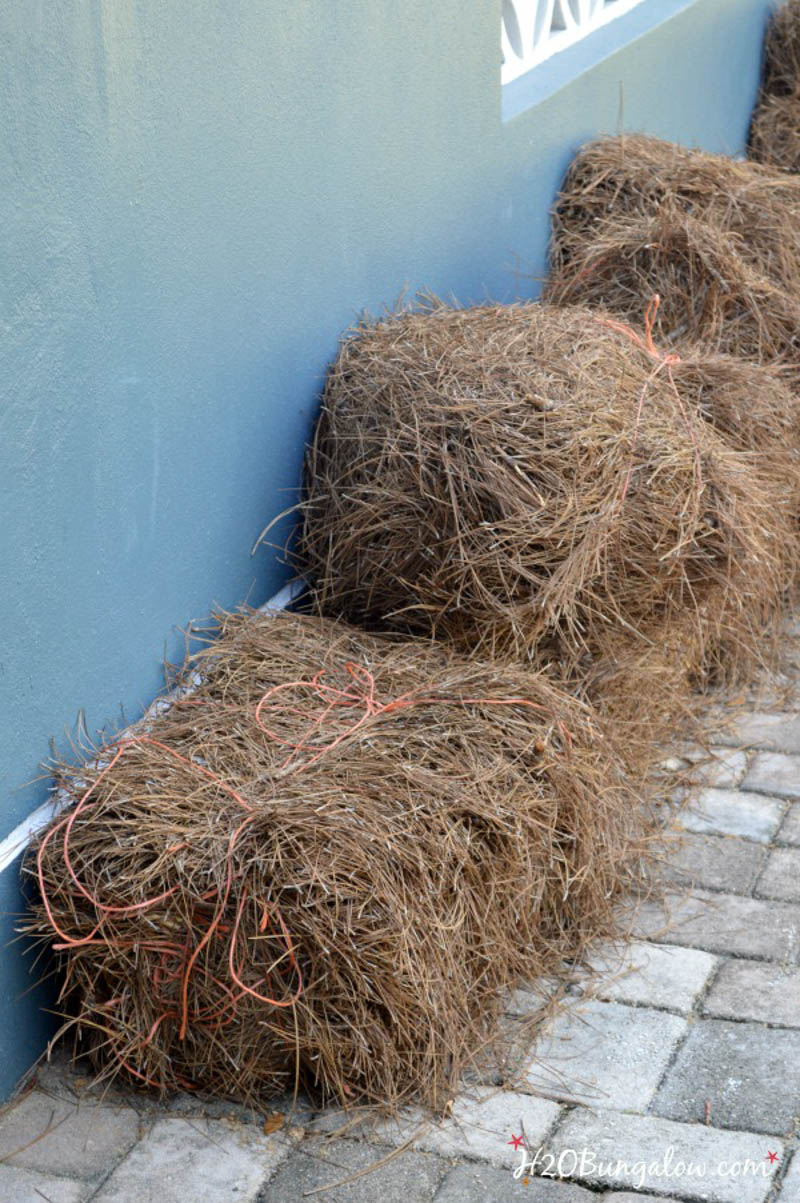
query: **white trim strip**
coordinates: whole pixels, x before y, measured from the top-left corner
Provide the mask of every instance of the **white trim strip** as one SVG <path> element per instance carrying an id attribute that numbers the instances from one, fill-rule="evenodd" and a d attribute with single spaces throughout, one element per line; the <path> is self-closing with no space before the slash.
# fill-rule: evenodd
<path id="1" fill-rule="evenodd" d="M 36 809 L 0 843 L 0 872 L 4 871 L 24 850 L 35 833 L 47 825 L 51 820 L 65 805 L 64 801 L 54 798 Z"/>
<path id="2" fill-rule="evenodd" d="M 260 612 L 279 611 L 284 609 L 307 589 L 307 582 L 300 577 L 291 581 L 263 605 L 259 608 Z"/>
<path id="3" fill-rule="evenodd" d="M 37 832 L 43 828 L 63 809 L 69 804 L 70 798 L 65 791 L 61 791 L 35 810 L 0 843 L 0 874 L 10 866 L 20 855 Z M 306 589 L 306 582 L 298 578 L 286 585 L 259 609 L 264 613 L 283 610 Z M 146 722 L 148 718 L 162 712 L 168 707 L 170 697 L 175 694 L 156 699 L 136 726 Z M 182 693 L 192 692 L 184 687 Z M 198 677 L 194 684 L 200 683 Z"/>

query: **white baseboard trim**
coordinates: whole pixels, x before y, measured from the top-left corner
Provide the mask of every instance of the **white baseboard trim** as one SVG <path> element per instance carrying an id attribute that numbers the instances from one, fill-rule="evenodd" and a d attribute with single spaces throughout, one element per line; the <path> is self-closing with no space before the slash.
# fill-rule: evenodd
<path id="1" fill-rule="evenodd" d="M 0 843 L 0 874 L 4 871 L 22 854 L 34 835 L 49 823 L 51 819 L 69 804 L 69 797 L 56 795 L 35 810 L 6 837 Z M 303 580 L 294 580 L 285 586 L 260 608 L 261 612 L 278 611 L 284 609 L 304 591 L 306 584 Z M 169 705 L 169 694 L 164 697 L 157 698 L 136 726 L 147 721 L 148 717 L 161 712 Z"/>

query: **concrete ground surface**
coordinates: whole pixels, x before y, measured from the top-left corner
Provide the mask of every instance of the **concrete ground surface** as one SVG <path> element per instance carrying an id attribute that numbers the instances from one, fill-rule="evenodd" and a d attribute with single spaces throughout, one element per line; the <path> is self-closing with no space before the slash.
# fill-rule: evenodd
<path id="1" fill-rule="evenodd" d="M 711 1203 L 800 1203 L 800 623 L 789 628 L 785 671 L 729 703 L 711 749 L 680 748 L 678 759 L 697 789 L 678 819 L 683 835 L 661 865 L 669 884 L 666 908 L 650 902 L 638 907 L 633 942 L 597 952 L 598 979 L 585 992 L 578 982 L 565 1006 L 540 1034 L 528 1069 L 509 1086 L 467 1085 L 446 1119 L 434 1121 L 412 1110 L 396 1120 L 367 1120 L 332 1111 L 316 1114 L 302 1103 L 286 1124 L 289 1100 L 258 1116 L 228 1103 L 206 1103 L 184 1096 L 163 1104 L 119 1085 L 102 1091 L 57 1055 L 0 1114 L 0 1202 L 5 1203 L 218 1203 L 290 1203 L 307 1198 L 322 1203 L 506 1203 L 630 1203 L 651 1200 L 707 1200 Z M 509 1002 L 510 1015 L 536 1014 L 542 995 L 520 989 Z"/>

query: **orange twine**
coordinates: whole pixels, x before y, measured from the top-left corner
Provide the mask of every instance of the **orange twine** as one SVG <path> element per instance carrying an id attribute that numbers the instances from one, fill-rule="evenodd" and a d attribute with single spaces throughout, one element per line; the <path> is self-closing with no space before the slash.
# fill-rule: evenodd
<path id="1" fill-rule="evenodd" d="M 153 996 L 166 1006 L 137 1047 L 142 1048 L 151 1043 L 162 1023 L 169 1019 L 179 1020 L 179 1040 L 186 1038 L 190 1020 L 202 1029 L 215 1031 L 235 1021 L 237 1004 L 247 995 L 275 1008 L 294 1007 L 304 991 L 304 982 L 291 937 L 279 908 L 261 899 L 260 933 L 266 930 L 273 911 L 287 952 L 265 971 L 266 982 L 281 960 L 288 957 L 298 985 L 290 998 L 274 998 L 247 985 L 241 978 L 242 966 L 236 964 L 236 946 L 249 891 L 243 886 L 232 925 L 222 922 L 234 880 L 233 855 L 238 839 L 258 815 L 244 797 L 218 775 L 151 736 L 134 736 L 120 740 L 111 759 L 79 799 L 77 806 L 45 835 L 37 854 L 37 878 L 48 921 L 61 940 L 52 947 L 57 951 L 102 944 L 119 949 L 136 947 L 161 954 L 152 974 Z M 70 840 L 77 818 L 102 802 L 89 800 L 97 787 L 132 746 L 151 744 L 224 790 L 247 815 L 230 834 L 225 862 L 225 883 L 221 894 L 214 888 L 200 899 L 200 904 L 216 900 L 205 932 L 190 954 L 191 926 L 183 944 L 156 940 L 123 940 L 100 932 L 107 917 L 131 915 L 151 908 L 175 894 L 177 885 L 137 904 L 119 905 L 104 903 L 87 889 L 78 876 L 70 856 Z M 349 661 L 344 667 L 352 682 L 344 689 L 325 682 L 326 671 L 322 669 L 310 679 L 275 685 L 262 696 L 255 708 L 254 719 L 266 737 L 290 749 L 283 767 L 300 774 L 374 718 L 419 705 L 443 704 L 519 705 L 546 712 L 545 708 L 525 698 L 463 698 L 434 693 L 423 696 L 409 692 L 382 704 L 377 700 L 374 676 L 365 666 Z M 63 829 L 63 859 L 70 882 L 99 916 L 89 935 L 77 939 L 62 931 L 55 919 L 44 878 L 43 857 L 49 842 Z M 190 1015 L 189 988 L 191 976 L 204 949 L 215 936 L 229 936 L 227 965 L 234 988 L 216 978 L 210 978 L 225 998 L 219 1005 Z M 273 699 L 289 689 L 310 690 L 323 706 L 299 742 L 288 741 L 264 724 L 262 714 L 278 712 L 301 716 L 309 712 L 308 702 L 299 708 Z M 297 759 L 302 753 L 310 751 L 310 741 L 321 732 L 331 713 L 342 707 L 363 711 L 330 741 L 317 746 L 309 759 Z M 111 1044 L 115 1057 L 129 1073 L 152 1087 L 165 1088 L 130 1065 Z M 163 997 L 162 986 L 179 981 L 178 1009 L 174 1000 Z M 558 724 L 568 746 L 572 747 L 571 735 L 563 722 Z M 166 850 L 173 855 L 188 845 L 182 840 Z M 122 1001 L 117 997 L 103 1006 L 109 1009 Z M 185 704 L 199 704 L 200 699 L 185 699 Z M 196 907 L 192 919 L 197 923 L 201 918 Z M 168 969 L 170 959 L 177 960 L 177 967 Z"/>
<path id="2" fill-rule="evenodd" d="M 652 331 L 661 301 L 660 295 L 655 292 L 648 303 L 644 317 L 644 339 L 631 327 L 617 320 L 599 317 L 595 318 L 600 324 L 626 336 L 655 361 L 656 365 L 645 381 L 640 391 L 630 451 L 630 459 L 618 504 L 620 509 L 627 495 L 634 464 L 634 453 L 645 400 L 651 384 L 661 372 L 665 370 L 695 453 L 695 463 L 699 490 L 700 480 L 700 464 L 698 447 L 690 416 L 686 410 L 675 381 L 672 369 L 674 365 L 681 362 L 679 354 L 662 352 L 653 341 Z"/>
<path id="3" fill-rule="evenodd" d="M 318 750 L 307 760 L 295 763 L 291 771 L 301 773 L 353 734 L 370 719 L 420 705 L 444 704 L 467 705 L 474 704 L 497 705 L 521 705 L 544 711 L 544 707 L 523 698 L 496 699 L 483 697 L 464 698 L 443 694 L 420 695 L 410 692 L 384 703 L 379 703 L 375 697 L 375 680 L 373 674 L 364 666 L 348 661 L 344 666 L 353 683 L 347 688 L 338 688 L 322 680 L 328 674 L 322 669 L 309 680 L 299 680 L 274 686 L 263 695 L 255 708 L 255 721 L 264 734 L 275 742 L 289 748 L 290 753 L 281 767 L 286 768 L 292 765 L 293 755 L 308 751 L 311 739 L 322 727 L 329 715 L 338 707 L 363 708 L 362 715 L 329 742 L 318 746 Z M 305 689 L 313 691 L 325 705 L 297 744 L 285 739 L 267 726 L 261 718 L 265 710 L 302 716 L 307 713 L 308 707 L 300 708 L 271 701 L 276 695 L 290 689 Z M 571 747 L 571 737 L 564 723 L 558 724 L 567 742 Z"/>

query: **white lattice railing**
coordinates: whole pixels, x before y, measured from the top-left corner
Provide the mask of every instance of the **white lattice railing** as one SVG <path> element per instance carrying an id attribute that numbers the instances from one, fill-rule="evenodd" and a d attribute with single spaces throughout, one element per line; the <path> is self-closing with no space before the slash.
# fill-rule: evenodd
<path id="1" fill-rule="evenodd" d="M 508 83 L 552 55 L 580 40 L 611 20 L 631 10 L 644 0 L 503 0 L 501 29 L 502 67 L 502 83 Z"/>

